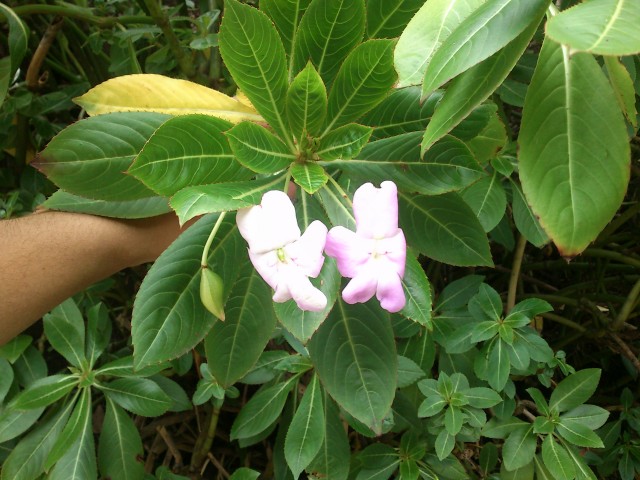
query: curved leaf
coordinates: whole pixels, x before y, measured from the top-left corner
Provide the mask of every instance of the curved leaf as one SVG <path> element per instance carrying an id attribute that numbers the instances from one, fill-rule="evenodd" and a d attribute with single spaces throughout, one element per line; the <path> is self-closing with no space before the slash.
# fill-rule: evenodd
<path id="1" fill-rule="evenodd" d="M 272 293 L 269 287 L 254 269 L 252 264 L 247 260 L 225 306 L 226 320 L 215 324 L 205 339 L 205 348 L 209 369 L 219 384 L 226 388 L 230 386 L 249 372 L 260 356 L 271 336 L 276 325 L 276 318 L 271 299 Z"/>
<path id="2" fill-rule="evenodd" d="M 307 134 L 314 136 L 318 135 L 325 120 L 327 107 L 327 93 L 322 79 L 311 63 L 308 63 L 306 67 L 297 75 L 289 87 L 286 103 L 289 124 L 296 138 L 301 139 Z"/>
<path id="3" fill-rule="evenodd" d="M 549 0 L 487 0 L 460 23 L 435 52 L 425 71 L 422 92 L 423 98 L 452 78 L 485 59 L 504 47 L 521 33 L 531 23 L 531 19 L 538 19 L 546 10 L 549 4 Z"/>
<path id="4" fill-rule="evenodd" d="M 127 218 L 131 219 L 144 218 L 160 215 L 171 211 L 167 199 L 163 197 L 149 197 L 137 200 L 121 201 L 113 201 L 90 199 L 68 193 L 63 190 L 58 190 L 43 203 L 42 206 L 51 210 L 55 210 L 89 214 L 117 218 Z"/>
<path id="5" fill-rule="evenodd" d="M 556 42 L 569 46 L 572 51 L 583 51 L 595 54 L 620 56 L 640 53 L 640 32 L 638 28 L 640 24 L 640 6 L 636 0 L 590 0 L 577 5 L 551 18 L 547 24 L 546 29 L 547 35 Z"/>
<path id="6" fill-rule="evenodd" d="M 302 70 L 308 61 L 312 62 L 327 86 L 331 84 L 338 70 L 350 51 L 361 41 L 363 35 L 365 23 L 365 0 L 312 0 L 301 21 L 294 39 L 294 46 L 293 69 L 290 74 L 294 74 Z"/>
<path id="7" fill-rule="evenodd" d="M 443 41 L 474 11 L 486 0 L 430 0 L 425 2 L 408 24 L 400 36 L 395 52 L 395 66 L 399 76 L 399 87 L 422 84 L 425 71 L 435 51 L 441 46 Z"/>
<path id="8" fill-rule="evenodd" d="M 170 117 L 157 113 L 115 113 L 88 118 L 71 125 L 58 134 L 39 155 L 32 164 L 41 171 L 58 186 L 71 193 L 85 197 L 106 200 L 132 200 L 155 196 L 155 194 L 132 176 L 124 174 L 133 160 L 156 129 Z"/>
<path id="9" fill-rule="evenodd" d="M 505 212 L 507 204 L 506 198 L 506 194 L 500 182 L 498 175 L 495 171 L 492 176 L 486 176 L 481 179 L 461 192 L 462 199 L 469 205 L 476 215 L 486 232 L 491 231 L 501 220 Z"/>
<path id="10" fill-rule="evenodd" d="M 334 84 L 329 93 L 325 134 L 338 127 L 354 121 L 382 101 L 389 92 L 397 78 L 393 65 L 393 49 L 395 42 L 388 40 L 377 39 L 365 42 L 354 49 L 345 60 L 336 77 Z"/>
<path id="11" fill-rule="evenodd" d="M 288 139 L 288 126 L 286 122 L 285 104 L 287 88 L 287 71 L 284 47 L 274 26 L 265 14 L 248 5 L 242 4 L 236 0 L 227 0 L 225 4 L 225 11 L 219 35 L 220 41 L 220 52 L 228 69 L 241 89 L 264 118 L 284 139 Z"/>
<path id="12" fill-rule="evenodd" d="M 510 179 L 511 183 L 512 199 L 512 209 L 514 222 L 518 230 L 529 242 L 538 247 L 543 247 L 550 239 L 540 225 L 539 221 L 529 206 L 520 186 Z"/>
<path id="13" fill-rule="evenodd" d="M 289 58 L 289 66 L 293 60 L 294 39 L 302 16 L 312 0 L 262 0 L 259 4 L 260 9 L 268 15 L 275 25 L 280 35 L 286 54 Z M 291 75 L 291 66 L 289 69 Z"/>
<path id="14" fill-rule="evenodd" d="M 297 159 L 292 152 L 280 139 L 261 126 L 248 122 L 243 122 L 226 132 L 229 143 L 237 160 L 248 169 L 258 173 L 274 173 L 284 169 Z M 225 180 L 218 180 L 218 182 L 223 181 L 234 180 L 230 178 Z"/>
<path id="15" fill-rule="evenodd" d="M 195 83 L 154 74 L 136 74 L 117 77 L 106 81 L 93 88 L 83 95 L 73 100 L 86 110 L 89 115 L 97 115 L 115 112 L 157 112 L 171 115 L 202 114 L 215 116 L 233 122 L 245 120 L 261 121 L 262 117 L 250 106 L 213 89 Z"/>
<path id="16" fill-rule="evenodd" d="M 630 149 L 624 120 L 613 91 L 596 60 L 589 54 L 577 54 L 570 56 L 567 48 L 547 39 L 544 43 L 532 82 L 527 93 L 519 139 L 519 155 L 520 177 L 525 195 L 544 228 L 564 256 L 570 257 L 582 252 L 612 218 L 623 199 L 629 178 Z"/>
<path id="17" fill-rule="evenodd" d="M 125 480 L 135 480 L 144 477 L 144 466 L 141 460 L 144 452 L 141 438 L 135 425 L 127 413 L 110 399 L 106 400 L 107 406 L 99 441 L 98 450 L 98 464 L 100 472 L 103 477 Z"/>
<path id="18" fill-rule="evenodd" d="M 73 299 L 68 299 L 56 307 L 48 314 L 44 316 L 43 321 L 46 335 L 49 342 L 54 348 L 59 353 L 72 365 L 79 368 L 83 367 L 85 343 L 85 327 L 84 320 L 80 311 Z"/>
<path id="19" fill-rule="evenodd" d="M 395 394 L 397 378 L 397 354 L 388 315 L 372 302 L 364 304 L 347 305 L 339 298 L 331 313 L 311 339 L 308 345 L 309 352 L 323 385 L 332 397 L 351 415 L 368 426 L 375 432 L 381 432 L 383 420 L 389 411 Z"/>
<path id="20" fill-rule="evenodd" d="M 132 340 L 134 348 L 134 365 L 135 369 L 162 362 L 182 355 L 202 340 L 215 321 L 215 317 L 201 304 L 199 291 L 202 251 L 217 216 L 208 216 L 199 221 L 185 232 L 162 254 L 149 271 L 138 292 L 134 305 L 132 323 Z M 237 276 L 238 264 L 243 261 L 245 253 L 243 241 L 239 234 L 233 217 L 227 217 L 221 224 L 215 241 L 209 252 L 208 263 L 224 280 L 226 297 Z"/>
<path id="21" fill-rule="evenodd" d="M 370 38 L 394 38 L 399 36 L 405 28 L 408 22 L 420 8 L 423 4 L 425 0 L 368 0 L 366 7 L 367 19 L 367 36 Z"/>
<path id="22" fill-rule="evenodd" d="M 99 385 L 100 390 L 113 401 L 132 413 L 148 417 L 154 417 L 159 416 L 168 411 L 172 404 L 171 400 L 155 382 L 149 379 L 141 378 L 126 377 L 124 378 L 119 378 L 111 382 Z"/>
<path id="23" fill-rule="evenodd" d="M 404 229 L 408 243 L 424 254 L 439 261 L 458 266 L 484 265 L 493 266 L 488 240 L 482 227 L 474 213 L 458 195 L 450 193 L 437 196 L 412 195 L 400 194 L 400 222 Z"/>
<path id="24" fill-rule="evenodd" d="M 415 257 L 414 255 L 407 255 L 405 274 L 402 282 L 407 302 L 400 314 L 432 330 L 433 327 L 431 318 L 432 314 L 431 286 L 422 266 Z"/>
<path id="25" fill-rule="evenodd" d="M 343 426 L 338 409 L 333 401 L 325 392 L 324 397 L 324 440 L 318 454 L 309 466 L 308 470 L 324 475 L 326 479 L 339 480 L 347 480 L 349 469 L 350 448 L 347 435 Z"/>
<path id="26" fill-rule="evenodd" d="M 308 194 L 313 194 L 325 185 L 328 180 L 328 175 L 322 166 L 316 163 L 308 162 L 304 163 L 297 163 L 292 166 L 290 171 L 292 176 L 296 183 L 302 187 Z"/>
<path id="27" fill-rule="evenodd" d="M 152 190 L 162 196 L 171 196 L 181 189 L 188 186 L 249 179 L 253 173 L 245 169 L 235 160 L 228 143 L 223 133 L 231 127 L 230 123 L 220 119 L 203 115 L 189 115 L 169 119 L 156 130 L 146 143 L 127 172 L 137 178 Z"/>

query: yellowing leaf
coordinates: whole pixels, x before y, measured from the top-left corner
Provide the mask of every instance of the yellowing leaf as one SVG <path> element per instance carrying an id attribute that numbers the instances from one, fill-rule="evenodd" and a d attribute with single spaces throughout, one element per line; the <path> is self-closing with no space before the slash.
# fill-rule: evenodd
<path id="1" fill-rule="evenodd" d="M 86 110 L 89 115 L 97 115 L 114 112 L 143 111 L 164 113 L 173 115 L 204 114 L 218 117 L 236 123 L 244 120 L 264 121 L 253 107 L 238 99 L 233 98 L 217 91 L 195 83 L 154 74 L 133 74 L 110 79 L 93 88 L 85 94 L 73 100 Z"/>

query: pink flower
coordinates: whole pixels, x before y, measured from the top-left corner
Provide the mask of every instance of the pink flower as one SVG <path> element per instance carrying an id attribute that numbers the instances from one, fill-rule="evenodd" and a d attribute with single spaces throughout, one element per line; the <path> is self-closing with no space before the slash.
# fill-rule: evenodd
<path id="1" fill-rule="evenodd" d="M 327 235 L 325 251 L 328 255 L 336 258 L 339 271 L 344 277 L 353 278 L 344 289 L 342 295 L 344 301 L 350 304 L 368 301 L 375 294 L 383 308 L 391 312 L 399 312 L 405 305 L 406 301 L 401 281 L 404 275 L 406 256 L 406 242 L 403 232 L 398 226 L 397 186 L 391 181 L 384 181 L 378 189 L 370 183 L 363 184 L 355 193 L 353 200 L 353 209 L 356 222 L 356 233 L 341 226 L 332 228 Z"/>
<path id="2" fill-rule="evenodd" d="M 308 277 L 318 277 L 324 261 L 323 251 L 327 234 L 327 227 L 319 221 L 312 222 L 302 236 L 298 226 L 294 207 L 288 196 L 280 191 L 270 191 L 263 195 L 261 204 L 238 211 L 236 219 L 241 235 L 249 243 L 249 256 L 255 268 L 262 277 L 275 291 L 272 299 L 276 302 L 283 302 L 293 299 L 301 310 L 320 311 L 326 307 L 327 299 L 321 291 L 312 285 Z"/>

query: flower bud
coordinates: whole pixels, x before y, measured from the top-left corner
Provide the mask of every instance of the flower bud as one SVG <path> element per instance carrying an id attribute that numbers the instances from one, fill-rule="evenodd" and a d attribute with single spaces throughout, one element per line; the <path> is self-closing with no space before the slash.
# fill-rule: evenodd
<path id="1" fill-rule="evenodd" d="M 211 270 L 207 267 L 203 267 L 201 271 L 200 293 L 201 301 L 205 308 L 223 322 L 225 319 L 223 293 L 224 287 L 222 278 L 216 273 Z"/>

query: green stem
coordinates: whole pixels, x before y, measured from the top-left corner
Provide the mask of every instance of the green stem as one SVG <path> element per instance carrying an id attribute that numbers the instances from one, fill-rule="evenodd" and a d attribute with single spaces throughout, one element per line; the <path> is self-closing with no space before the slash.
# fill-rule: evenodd
<path id="1" fill-rule="evenodd" d="M 328 175 L 329 180 L 340 195 L 348 204 L 349 206 L 353 207 L 353 204 L 351 199 L 338 183 L 333 177 L 332 175 Z"/>
<path id="2" fill-rule="evenodd" d="M 557 323 L 567 326 L 583 333 L 588 330 L 583 326 L 578 323 L 564 317 L 552 313 L 546 312 L 541 314 L 542 317 Z"/>
<path id="3" fill-rule="evenodd" d="M 201 264 L 202 268 L 208 268 L 208 258 L 209 250 L 214 239 L 221 224 L 225 217 L 227 212 L 226 211 L 220 213 L 218 218 L 208 238 L 204 247 L 201 259 Z"/>
<path id="4" fill-rule="evenodd" d="M 191 78 L 195 77 L 196 71 L 193 64 L 180 43 L 170 23 L 168 16 L 161 6 L 158 0 L 143 0 L 156 24 L 163 32 L 167 40 L 169 46 L 182 72 L 186 77 Z"/>
<path id="5" fill-rule="evenodd" d="M 12 8 L 16 14 L 21 17 L 33 15 L 54 15 L 82 20 L 99 26 L 103 28 L 111 27 L 118 23 L 127 24 L 153 24 L 154 20 L 148 16 L 142 15 L 131 15 L 115 17 L 102 17 L 95 15 L 88 9 L 72 8 L 68 6 L 46 5 L 25 5 Z M 6 22 L 6 17 L 0 14 L 0 23 Z"/>
<path id="6" fill-rule="evenodd" d="M 634 307 L 640 295 L 640 280 L 637 280 L 626 299 L 622 307 L 612 325 L 612 329 L 615 331 L 621 329 L 633 310 Z"/>
<path id="7" fill-rule="evenodd" d="M 601 245 L 605 244 L 607 239 L 619 228 L 630 219 L 634 216 L 640 212 L 640 202 L 637 202 L 636 204 L 626 210 L 619 216 L 613 220 L 611 222 L 601 233 L 597 241 L 597 243 Z"/>
<path id="8" fill-rule="evenodd" d="M 524 255 L 527 239 L 521 234 L 518 239 L 517 245 L 515 250 L 509 282 L 507 298 L 506 312 L 509 313 L 516 303 L 516 292 L 519 279 L 520 271 Z"/>
<path id="9" fill-rule="evenodd" d="M 222 400 L 215 400 L 208 427 L 206 435 L 200 444 L 198 449 L 194 453 L 191 463 L 191 467 L 199 468 L 210 450 L 214 439 L 222 404 Z"/>
<path id="10" fill-rule="evenodd" d="M 625 264 L 640 268 L 640 260 L 614 251 L 594 248 L 589 248 L 582 253 L 583 256 L 588 257 L 603 258 L 613 260 Z"/>

